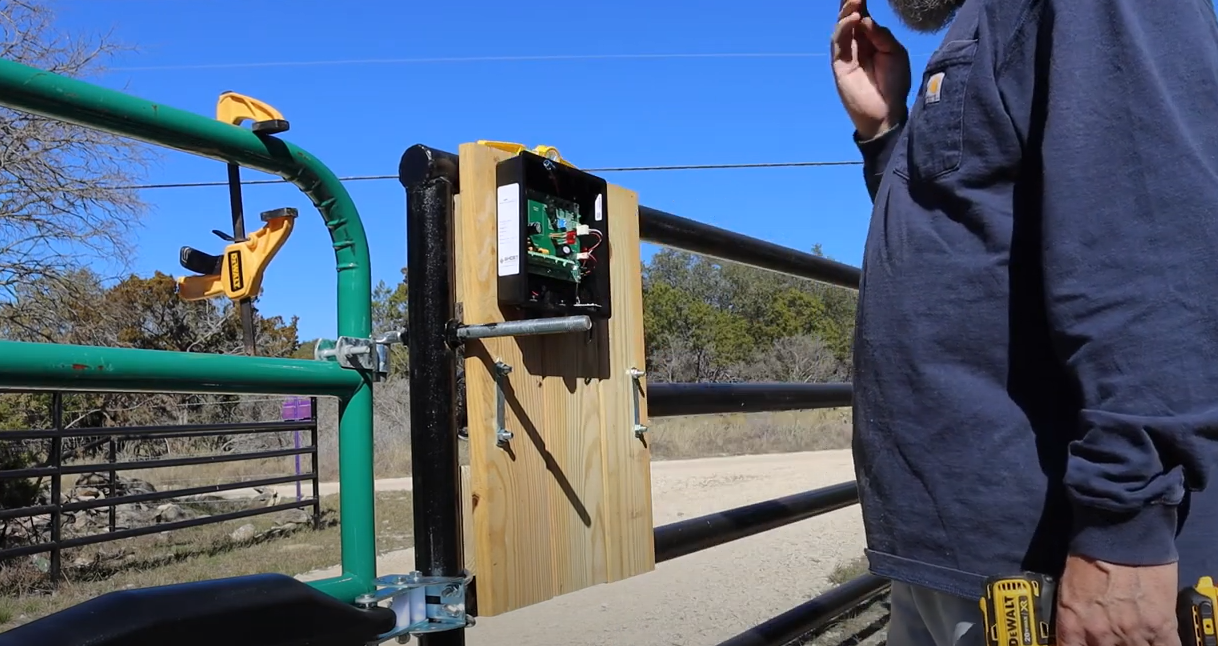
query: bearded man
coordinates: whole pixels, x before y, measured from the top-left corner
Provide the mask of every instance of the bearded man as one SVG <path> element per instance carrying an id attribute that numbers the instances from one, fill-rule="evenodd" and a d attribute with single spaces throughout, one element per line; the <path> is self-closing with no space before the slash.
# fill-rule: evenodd
<path id="1" fill-rule="evenodd" d="M 1057 577 L 1057 635 L 1060 646 L 1180 646 L 1174 609 L 1177 592 L 1203 575 L 1218 577 L 1218 495 L 1208 486 L 1218 459 L 1218 26 L 1211 0 L 889 0 L 899 18 L 917 32 L 947 31 L 919 79 L 911 109 L 906 109 L 912 83 L 908 53 L 868 12 L 864 0 L 843 0 L 832 42 L 834 79 L 863 157 L 865 182 L 874 204 L 864 257 L 855 346 L 854 455 L 872 573 L 893 579 L 889 646 L 960 646 L 984 644 L 978 605 L 985 577 L 1031 571 Z"/>

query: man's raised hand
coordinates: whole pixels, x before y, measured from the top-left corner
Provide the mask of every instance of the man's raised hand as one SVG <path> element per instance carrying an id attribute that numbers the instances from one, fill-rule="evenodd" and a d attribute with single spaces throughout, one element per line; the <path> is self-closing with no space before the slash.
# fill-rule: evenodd
<path id="1" fill-rule="evenodd" d="M 841 5 L 837 24 L 832 37 L 832 67 L 838 92 L 843 104 L 861 139 L 869 139 L 898 124 L 905 117 L 906 107 L 905 103 L 911 86 L 911 73 L 908 53 L 887 28 L 879 26 L 868 13 L 865 0 L 844 0 Z"/>

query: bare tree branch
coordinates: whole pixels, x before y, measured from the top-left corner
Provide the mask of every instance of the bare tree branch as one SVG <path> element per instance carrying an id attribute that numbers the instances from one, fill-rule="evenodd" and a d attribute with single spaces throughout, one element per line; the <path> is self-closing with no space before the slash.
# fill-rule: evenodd
<path id="1" fill-rule="evenodd" d="M 0 298 L 16 299 L 18 287 L 40 281 L 61 281 L 73 271 L 94 261 L 126 268 L 133 249 L 131 235 L 147 209 L 137 191 L 109 188 L 136 183 L 153 156 L 152 149 L 144 144 L 110 134 L 7 109 L 0 109 Z M 126 48 L 111 41 L 109 33 L 90 38 L 57 30 L 53 11 L 46 4 L 29 0 L 0 0 L 0 57 L 74 78 L 84 78 L 100 73 L 106 60 Z"/>

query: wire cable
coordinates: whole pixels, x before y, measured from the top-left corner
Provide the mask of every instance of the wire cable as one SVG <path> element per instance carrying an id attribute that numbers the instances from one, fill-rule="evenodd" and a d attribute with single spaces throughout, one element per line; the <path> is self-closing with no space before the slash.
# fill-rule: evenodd
<path id="1" fill-rule="evenodd" d="M 583 168 L 579 169 L 586 172 L 637 172 L 660 171 L 776 168 L 851 166 L 862 165 L 862 161 L 825 161 L 707 164 Z M 201 182 L 189 182 L 125 185 L 109 187 L 113 190 L 134 190 L 180 188 L 215 187 L 229 186 L 227 181 L 205 181 Z M 398 175 L 358 175 L 337 178 L 344 182 L 398 180 Z M 242 180 L 241 185 L 287 184 L 285 179 L 264 179 L 262 180 Z"/>
<path id="2" fill-rule="evenodd" d="M 699 59 L 752 58 L 822 58 L 828 56 L 828 52 L 752 52 L 722 52 L 716 53 L 645 53 L 545 55 L 510 55 L 455 57 L 433 57 L 366 59 L 348 59 L 305 61 L 276 61 L 137 66 L 110 67 L 108 71 L 168 71 L 214 69 L 233 69 L 283 67 L 305 67 L 359 65 L 384 65 L 488 62 L 525 62 L 613 60 Z"/>

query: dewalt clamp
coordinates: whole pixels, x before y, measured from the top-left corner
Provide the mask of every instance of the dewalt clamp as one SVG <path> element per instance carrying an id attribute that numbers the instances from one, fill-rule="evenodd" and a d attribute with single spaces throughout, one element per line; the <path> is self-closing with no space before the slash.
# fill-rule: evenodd
<path id="1" fill-rule="evenodd" d="M 557 148 L 552 146 L 542 145 L 535 146 L 533 149 L 529 149 L 524 145 L 519 143 L 484 140 L 477 140 L 477 144 L 499 149 L 515 154 L 518 154 L 526 150 L 550 160 L 573 168 L 577 168 L 562 157 Z"/>
<path id="2" fill-rule="evenodd" d="M 255 134 L 266 135 L 278 134 L 290 130 L 290 124 L 279 111 L 262 101 L 231 91 L 224 91 L 218 98 L 216 108 L 216 120 L 238 126 L 247 121 L 253 121 L 251 129 Z M 246 238 L 241 187 L 240 168 L 238 164 L 230 163 L 226 165 L 233 227 L 231 241 L 243 242 Z M 257 295 L 256 289 L 250 297 L 238 299 L 245 352 L 252 356 L 256 354 L 256 332 L 253 319 L 252 297 Z M 291 231 L 290 223 L 271 252 L 272 256 Z M 254 269 L 259 285 L 264 264 Z M 182 250 L 182 263 L 185 268 L 187 250 L 184 246 Z M 236 289 L 225 289 L 233 299 L 232 293 L 244 291 Z M 246 272 L 238 271 L 241 279 Z M 266 257 L 262 262 L 269 262 L 270 257 Z"/>
<path id="3" fill-rule="evenodd" d="M 178 295 L 182 300 L 193 301 L 224 295 L 237 302 L 247 303 L 258 294 L 265 269 L 291 233 L 298 213 L 296 209 L 287 207 L 261 213 L 261 219 L 266 225 L 247 237 L 238 240 L 218 230 L 212 232 L 229 242 L 221 256 L 211 255 L 184 245 L 180 251 L 180 263 L 184 268 L 200 275 L 178 278 Z"/>

